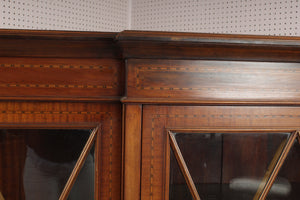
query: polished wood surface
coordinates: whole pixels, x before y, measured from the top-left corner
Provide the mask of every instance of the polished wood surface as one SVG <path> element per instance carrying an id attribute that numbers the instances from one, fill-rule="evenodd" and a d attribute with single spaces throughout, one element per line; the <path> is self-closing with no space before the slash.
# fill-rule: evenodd
<path id="1" fill-rule="evenodd" d="M 123 31 L 116 36 L 122 49 L 123 58 L 139 58 L 162 59 L 176 59 L 199 60 L 207 59 L 208 60 L 228 60 L 261 61 L 275 61 L 298 62 L 300 61 L 299 56 L 300 49 L 299 44 L 300 37 L 285 37 L 242 35 L 190 33 L 159 32 L 143 31 Z"/>
<path id="2" fill-rule="evenodd" d="M 168 199 L 169 152 L 167 130 L 194 130 L 206 127 L 208 133 L 211 129 L 257 130 L 297 130 L 300 123 L 300 90 L 299 85 L 300 37 L 286 37 L 163 32 L 129 31 L 113 33 L 50 31 L 0 30 L 0 127 L 50 127 L 54 128 L 87 127 L 91 124 L 102 124 L 101 135 L 97 140 L 96 199 L 153 200 Z M 224 156 L 223 162 L 227 162 L 234 151 L 230 146 L 243 144 L 244 140 L 231 137 L 224 137 L 224 144 L 228 147 L 219 150 Z M 282 173 L 295 182 L 299 181 L 299 175 L 292 169 L 297 160 L 287 160 L 287 166 L 282 166 Z M 259 143 L 246 137 L 248 144 L 262 146 L 272 140 L 272 133 L 262 138 Z M 235 172 L 232 167 L 221 169 L 229 175 L 222 180 L 227 182 Z M 253 156 L 253 165 L 257 166 L 262 160 Z M 255 166 L 251 173 L 258 173 L 263 169 Z M 208 168 L 205 181 L 212 177 Z M 298 155 L 298 151 L 293 150 L 291 155 Z M 268 154 L 261 153 L 268 160 Z M 211 156 L 202 154 L 206 159 Z"/>
<path id="3" fill-rule="evenodd" d="M 213 103 L 242 102 L 254 102 L 259 103 L 282 102 L 299 103 L 300 89 L 299 74 L 300 63 L 250 62 L 224 61 L 161 60 L 139 59 L 130 59 L 127 64 L 128 69 L 127 102 L 134 98 L 132 101 L 137 101 L 140 97 L 143 102 L 155 102 L 160 103 L 162 99 L 170 99 L 172 102 L 183 103 L 187 102 L 202 103 L 208 102 Z"/>
<path id="4" fill-rule="evenodd" d="M 121 59 L 119 51 L 114 40 L 117 33 L 78 32 L 64 31 L 46 31 L 12 30 L 0 30 L 0 91 L 1 95 L 0 99 L 11 100 L 69 100 L 100 101 L 118 101 L 123 96 L 124 90 L 123 86 L 124 82 L 123 63 Z"/>
<path id="5" fill-rule="evenodd" d="M 70 59 L 20 58 L 0 58 L 0 91 L 1 95 L 0 99 L 18 99 L 47 100 L 51 99 L 58 100 L 96 100 L 117 101 L 123 94 L 121 66 L 121 61 L 113 59 Z"/>
<path id="6" fill-rule="evenodd" d="M 59 31 L 45 31 L 23 30 L 0 30 L 0 57 L 28 57 L 51 58 L 112 58 L 121 57 L 118 49 L 114 42 L 116 33 L 87 32 Z"/>
<path id="7" fill-rule="evenodd" d="M 273 36 L 255 35 L 250 35 L 240 34 L 242 35 L 234 34 L 223 34 L 203 33 L 181 32 L 152 31 L 143 31 L 129 30 L 125 30 L 117 35 L 117 39 L 121 41 L 125 40 L 132 41 L 152 41 L 175 42 L 180 42 L 185 43 L 183 42 L 204 43 L 223 44 L 227 43 L 232 44 L 238 44 L 261 45 L 265 45 L 269 46 L 273 45 L 280 46 L 296 46 L 300 45 L 299 41 L 300 37 Z"/>
<path id="8" fill-rule="evenodd" d="M 124 199 L 136 199 L 136 200 L 140 199 L 140 177 L 141 169 L 140 165 L 141 161 L 141 137 L 142 115 L 142 105 L 126 105 L 125 110 L 125 131 L 126 135 L 125 139 L 124 148 L 125 157 L 124 162 L 125 167 L 124 170 Z"/>
<path id="9" fill-rule="evenodd" d="M 0 200 L 5 200 L 1 192 L 0 193 Z"/>
<path id="10" fill-rule="evenodd" d="M 116 33 L 82 32 L 60 31 L 0 30 L 0 78 L 0 100 L 0 123 L 2 128 L 80 128 L 86 128 L 94 124 L 102 124 L 101 135 L 97 138 L 96 161 L 96 186 L 95 195 L 96 199 L 121 199 L 121 176 L 122 166 L 121 162 L 122 152 L 121 119 L 122 113 L 119 99 L 124 95 L 124 69 L 120 51 L 115 42 Z M 17 196 L 6 196 L 9 194 L 14 195 L 10 187 L 5 187 L 7 191 L 2 191 L 6 199 L 21 199 L 22 195 Z M 17 170 L 7 173 L 8 184 L 15 180 Z M 15 152 L 19 155 L 22 151 L 14 145 L 9 147 L 4 146 L 9 152 Z M 22 163 L 22 159 L 13 154 L 9 154 L 14 157 L 16 166 Z M 22 182 L 19 190 L 22 194 Z"/>
<path id="11" fill-rule="evenodd" d="M 130 31 L 125 31 L 118 34 L 117 39 L 127 63 L 126 86 L 126 95 L 121 101 L 126 104 L 144 104 L 143 109 L 142 135 L 141 142 L 142 149 L 141 162 L 141 199 L 158 200 L 168 198 L 168 177 L 169 169 L 166 160 L 170 159 L 168 155 L 168 147 L 167 128 L 172 130 L 183 128 L 189 130 L 206 127 L 208 132 L 214 129 L 233 130 L 243 129 L 251 132 L 263 129 L 271 132 L 261 137 L 261 141 L 254 140 L 249 137 L 239 138 L 232 136 L 224 137 L 223 146 L 220 150 L 223 156 L 222 165 L 227 166 L 220 170 L 224 175 L 222 181 L 227 185 L 231 177 L 237 174 L 264 174 L 264 168 L 273 156 L 266 152 L 265 145 L 276 140 L 271 136 L 274 131 L 290 130 L 290 131 L 298 129 L 299 119 L 299 90 L 298 86 L 299 50 L 299 37 L 282 37 L 181 33 Z M 248 159 L 254 162 L 243 169 L 237 170 L 237 166 L 227 165 L 231 158 L 232 152 L 236 152 L 235 145 L 241 147 L 238 163 L 244 163 Z M 242 156 L 248 151 L 247 145 L 255 146 L 261 150 L 250 155 L 252 158 Z M 293 170 L 288 171 L 284 170 L 287 177 L 296 177 Z M 209 174 L 206 170 L 202 173 Z M 125 130 L 125 138 L 128 137 Z"/>

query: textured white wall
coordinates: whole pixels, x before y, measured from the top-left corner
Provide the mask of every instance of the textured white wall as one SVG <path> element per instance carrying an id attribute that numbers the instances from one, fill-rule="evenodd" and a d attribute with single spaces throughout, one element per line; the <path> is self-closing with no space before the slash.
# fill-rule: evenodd
<path id="1" fill-rule="evenodd" d="M 129 0 L 0 0 L 0 28 L 17 29 L 35 29 L 58 30 L 69 30 L 92 31 L 121 31 L 128 28 L 128 21 L 130 21 L 128 12 L 129 6 Z"/>
<path id="2" fill-rule="evenodd" d="M 149 30 L 172 31 L 195 32 L 220 33 L 255 34 L 264 35 L 277 35 L 300 36 L 300 4 L 299 0 L 132 0 L 132 14 L 131 29 L 138 30 Z"/>
<path id="3" fill-rule="evenodd" d="M 73 30 L 88 31 L 121 31 L 126 29 L 194 32 L 221 33 L 256 34 L 263 35 L 277 35 L 300 36 L 300 0 L 188 0 L 0 0 L 0 28 L 21 29 Z"/>

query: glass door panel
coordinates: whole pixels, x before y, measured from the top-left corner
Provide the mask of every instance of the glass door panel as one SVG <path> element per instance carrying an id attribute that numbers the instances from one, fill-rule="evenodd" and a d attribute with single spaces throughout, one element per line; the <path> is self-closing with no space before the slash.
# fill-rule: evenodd
<path id="1" fill-rule="evenodd" d="M 170 162 L 172 163 L 172 167 L 170 169 L 170 178 L 169 195 L 169 199 L 172 200 L 192 199 L 192 197 L 188 187 L 186 183 L 183 175 L 182 172 L 181 172 L 175 157 L 172 148 L 170 151 Z"/>
<path id="2" fill-rule="evenodd" d="M 238 133 L 232 133 L 228 132 L 222 133 L 215 132 L 209 133 L 176 133 L 170 132 L 170 143 L 173 150 L 177 148 L 175 155 L 176 159 L 170 159 L 170 172 L 177 162 L 178 163 L 182 173 L 186 174 L 185 179 L 192 195 L 191 199 L 211 200 L 218 199 L 235 200 L 233 199 L 246 200 L 265 199 L 270 190 L 273 195 L 274 189 L 278 190 L 283 180 L 279 178 L 276 179 L 278 171 L 278 161 L 282 163 L 285 159 L 282 152 L 288 153 L 287 146 L 293 146 L 295 139 L 296 132 L 292 133 L 248 133 L 244 132 Z M 170 173 L 170 181 L 169 188 L 173 187 L 179 183 L 174 177 L 177 174 Z M 286 194 L 281 193 L 281 199 Z M 268 188 L 273 185 L 272 189 Z M 296 182 L 300 182 L 298 178 Z M 289 179 L 284 179 L 289 182 Z M 276 199 L 275 197 L 269 199 Z"/>
<path id="3" fill-rule="evenodd" d="M 0 129 L 0 191 L 4 200 L 20 200 L 24 199 L 29 200 L 41 199 L 48 200 L 58 200 L 67 183 L 69 178 L 78 162 L 77 162 L 88 140 L 91 136 L 92 131 L 88 129 L 84 130 L 58 129 Z M 68 190 L 66 195 L 71 197 L 75 195 L 85 197 L 82 199 L 94 199 L 94 174 L 95 168 L 94 163 L 94 147 L 85 156 L 85 164 L 78 176 L 76 182 L 71 184 L 75 189 L 69 194 Z M 67 197 L 61 198 L 66 199 Z"/>
<path id="4" fill-rule="evenodd" d="M 299 141 L 295 140 L 290 152 L 289 153 L 276 178 L 276 180 L 272 188 L 267 196 L 267 199 L 276 200 L 298 200 L 299 198 L 300 184 L 300 145 Z"/>
<path id="5" fill-rule="evenodd" d="M 219 199 L 221 187 L 220 188 L 221 174 L 221 164 L 222 160 L 221 158 L 222 138 L 220 134 L 199 134 L 179 133 L 175 135 L 175 137 L 177 142 L 180 150 L 185 161 L 188 169 L 195 184 L 195 186 L 200 196 L 205 199 Z M 175 158 L 171 163 L 170 170 L 173 168 L 174 162 L 177 162 Z M 178 183 L 170 181 L 170 184 L 176 184 Z"/>

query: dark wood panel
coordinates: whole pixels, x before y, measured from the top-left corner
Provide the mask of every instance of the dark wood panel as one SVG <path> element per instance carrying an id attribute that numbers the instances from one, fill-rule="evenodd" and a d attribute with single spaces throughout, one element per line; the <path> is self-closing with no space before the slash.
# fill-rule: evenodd
<path id="1" fill-rule="evenodd" d="M 168 59 L 199 59 L 222 60 L 277 61 L 285 61 L 298 62 L 300 61 L 299 56 L 300 50 L 299 45 L 300 37 L 283 37 L 265 36 L 243 35 L 206 34 L 198 33 L 183 33 L 135 31 L 123 31 L 117 37 L 123 52 L 123 58 L 137 58 Z"/>
<path id="2" fill-rule="evenodd" d="M 123 72 L 121 60 L 109 59 L 66 59 L 18 58 L 0 58 L 0 91 L 1 95 L 0 99 L 30 98 L 34 99 L 71 99 L 76 100 L 81 98 L 84 99 L 105 99 L 105 98 L 114 100 L 120 98 L 123 94 Z"/>
<path id="3" fill-rule="evenodd" d="M 120 53 L 114 41 L 116 34 L 117 33 L 85 32 L 57 31 L 43 31 L 21 30 L 0 30 L 0 57 L 37 57 L 60 58 L 120 58 Z"/>
<path id="4" fill-rule="evenodd" d="M 141 41 L 139 40 L 147 41 L 151 41 L 156 42 L 154 41 L 175 42 L 186 42 L 203 43 L 210 44 L 208 43 L 217 44 L 237 44 L 264 45 L 273 46 L 271 45 L 282 46 L 300 46 L 300 37 L 273 36 L 257 35 L 248 35 L 242 34 L 244 35 L 234 34 L 224 34 L 202 33 L 180 32 L 153 31 L 142 31 L 130 30 L 126 30 L 121 32 L 117 35 L 117 39 L 121 41 Z"/>
<path id="5" fill-rule="evenodd" d="M 99 199 L 112 199 L 119 200 L 121 197 L 121 144 L 121 105 L 119 104 L 92 103 L 52 102 L 10 102 L 2 101 L 0 104 L 0 120 L 2 128 L 6 128 L 39 127 L 39 128 L 46 127 L 66 128 L 75 127 L 86 127 L 86 123 L 94 124 L 101 123 L 102 127 L 99 152 L 98 157 L 99 165 L 97 169 L 98 188 L 95 188 L 99 191 L 97 195 Z M 18 124 L 15 127 L 14 124 Z"/>
<path id="6" fill-rule="evenodd" d="M 157 103 L 162 100 L 181 103 L 188 100 L 214 102 L 243 102 L 247 101 L 258 102 L 300 102 L 300 83 L 299 79 L 300 71 L 300 64 L 296 63 L 251 62 L 223 61 L 207 61 L 161 60 L 139 59 L 130 59 L 128 62 L 128 71 L 127 100 L 133 99 L 134 102 L 140 98 L 147 103 L 147 98 L 154 102 L 156 98 Z"/>
<path id="7" fill-rule="evenodd" d="M 167 129 L 202 129 L 206 127 L 208 129 L 214 129 L 221 128 L 221 130 L 241 128 L 256 129 L 263 129 L 278 130 L 284 128 L 288 130 L 294 130 L 298 128 L 300 123 L 300 108 L 296 107 L 248 106 L 157 106 L 145 105 L 143 111 L 142 157 L 141 194 L 141 200 L 147 199 L 158 200 L 164 199 L 166 191 L 165 184 L 167 181 L 166 161 Z"/>
<path id="8" fill-rule="evenodd" d="M 267 46 L 262 46 L 250 45 L 250 44 L 243 46 L 228 44 L 219 45 L 213 44 L 186 43 L 168 42 L 136 41 L 124 41 L 120 43 L 124 50 L 123 51 L 123 57 L 126 58 L 164 59 L 175 59 L 198 60 L 226 60 L 249 61 L 264 61 L 285 62 L 283 61 L 292 62 L 300 62 L 299 55 L 300 51 L 299 47 L 276 47 L 272 48 Z"/>
<path id="9" fill-rule="evenodd" d="M 28 30 L 22 29 L 24 30 L 16 29 L 1 29 L 0 32 L 1 37 L 4 38 L 11 39 L 15 38 L 22 39 L 37 39 L 58 40 L 79 40 L 83 39 L 90 40 L 98 40 L 100 39 L 105 41 L 106 40 L 112 40 L 118 34 L 114 32 L 98 32 L 76 31 L 58 31 L 50 30 L 52 31 L 42 30 Z"/>

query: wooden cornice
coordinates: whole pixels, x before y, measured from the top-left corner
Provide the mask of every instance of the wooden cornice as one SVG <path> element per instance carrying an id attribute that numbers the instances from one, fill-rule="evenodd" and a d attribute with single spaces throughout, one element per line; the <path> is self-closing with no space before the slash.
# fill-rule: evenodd
<path id="1" fill-rule="evenodd" d="M 2 29 L 1 28 L 0 33 L 1 38 L 21 38 L 27 39 L 29 38 L 34 39 L 38 39 L 59 40 L 83 40 L 81 39 L 90 40 L 114 40 L 114 39 L 117 34 L 118 33 L 112 32 L 94 32 L 72 31 L 61 31 L 33 30 L 28 30 L 6 29 Z"/>
<path id="2" fill-rule="evenodd" d="M 197 33 L 175 32 L 150 31 L 132 31 L 126 30 L 121 32 L 117 36 L 118 40 L 138 41 L 140 40 L 158 42 L 156 41 L 173 42 L 183 42 L 203 43 L 226 44 L 245 44 L 266 45 L 275 45 L 296 46 L 300 46 L 300 37 L 273 36 L 257 35 L 220 34 L 202 33 Z"/>
<path id="3" fill-rule="evenodd" d="M 0 100 L 16 100 L 53 101 L 80 101 L 119 102 L 120 98 L 124 95 L 124 82 L 123 63 L 119 49 L 115 41 L 117 33 L 97 32 L 52 31 L 22 30 L 0 30 Z"/>
<path id="4" fill-rule="evenodd" d="M 264 61 L 281 61 L 296 62 L 300 61 L 300 37 L 290 37 L 268 36 L 244 35 L 216 34 L 194 33 L 159 32 L 147 31 L 124 31 L 118 34 L 117 39 L 122 49 L 123 58 L 141 58 L 164 59 L 194 59 L 217 60 L 231 60 Z"/>
<path id="5" fill-rule="evenodd" d="M 141 31 L 123 31 L 119 33 L 97 32 L 12 30 L 0 30 L 0 55 L 1 65 L 0 100 L 39 100 L 120 102 L 121 97 L 126 96 L 121 101 L 125 103 L 148 103 L 212 105 L 299 105 L 299 87 L 300 37 L 289 37 L 267 36 L 187 33 Z M 127 69 L 125 74 L 125 64 Z"/>
<path id="6" fill-rule="evenodd" d="M 86 32 L 66 31 L 22 30 L 12 30 L 2 29 L 0 32 L 0 57 L 31 57 L 54 58 L 120 58 L 120 53 L 119 49 L 115 43 L 115 38 L 118 33 L 104 32 Z"/>
<path id="7" fill-rule="evenodd" d="M 61 58 L 122 58 L 126 59 L 131 58 L 175 59 L 237 60 L 262 61 L 279 61 L 296 62 L 300 61 L 300 37 L 241 35 L 219 34 L 195 33 L 162 32 L 156 31 L 123 31 L 118 33 L 108 32 L 49 31 L 39 30 L 14 30 L 2 29 L 0 32 L 0 57 L 28 57 Z"/>

